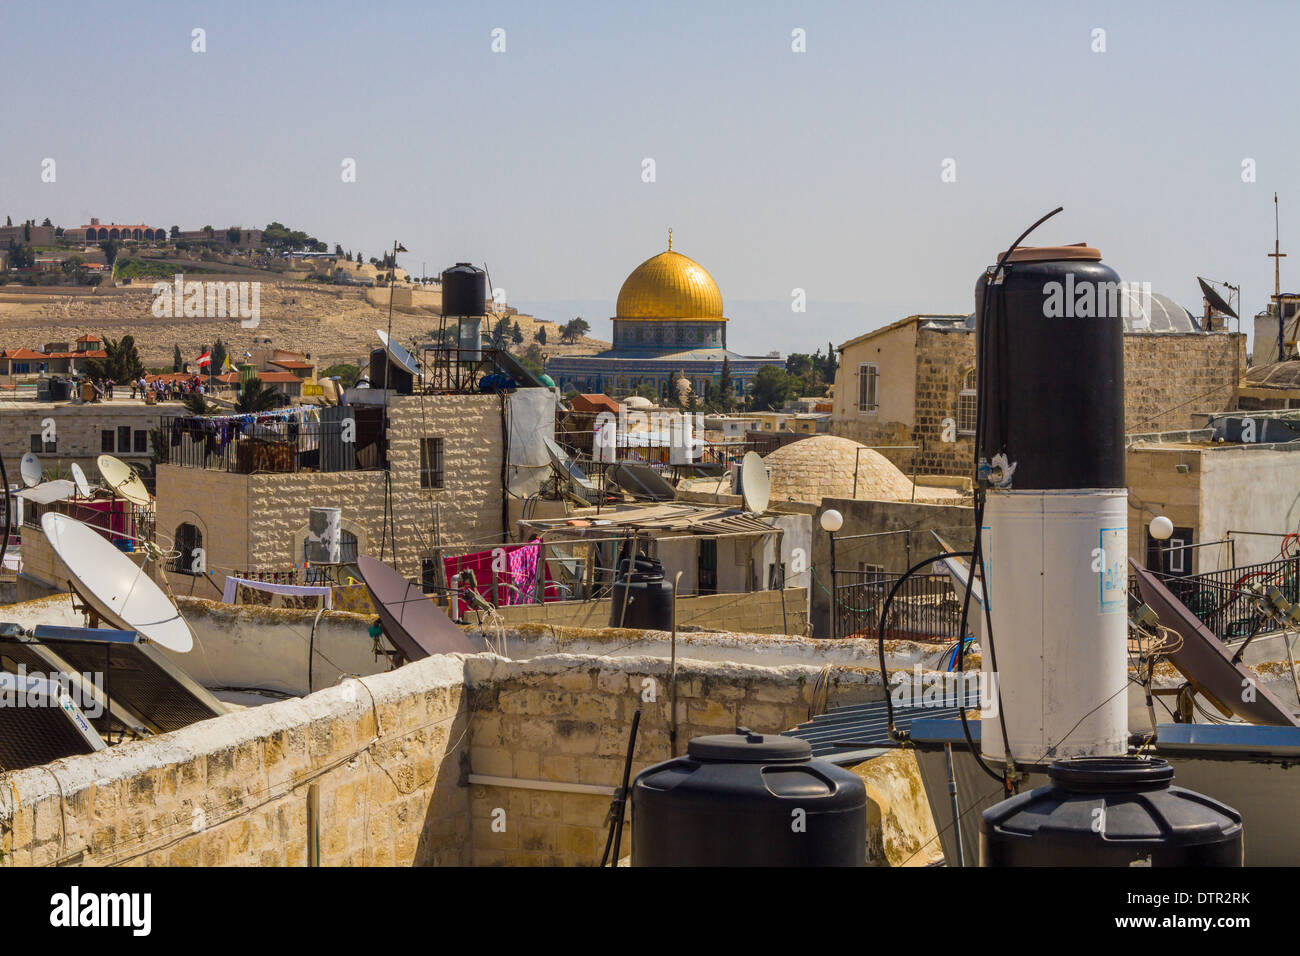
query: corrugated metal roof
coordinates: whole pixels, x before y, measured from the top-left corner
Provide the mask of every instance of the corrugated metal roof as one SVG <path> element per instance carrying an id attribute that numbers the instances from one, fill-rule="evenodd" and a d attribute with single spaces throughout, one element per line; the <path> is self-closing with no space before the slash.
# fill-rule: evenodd
<path id="1" fill-rule="evenodd" d="M 692 507 L 675 504 L 665 504 L 579 516 L 586 520 L 608 522 L 608 524 L 592 525 L 596 529 L 612 527 L 670 531 L 683 530 L 709 534 L 765 533 L 775 530 L 769 522 L 736 509 Z M 534 525 L 557 529 L 564 528 L 569 519 L 556 519 L 549 521 L 534 521 Z M 589 526 L 572 526 L 577 531 Z"/>
<path id="2" fill-rule="evenodd" d="M 863 704 L 840 706 L 782 734 L 809 741 L 814 757 L 833 757 L 850 751 L 893 745 L 888 730 L 888 715 L 886 702 L 882 700 Z M 895 726 L 902 730 L 909 730 L 914 720 L 931 718 L 950 719 L 959 717 L 958 697 L 951 692 L 946 699 L 914 705 L 894 705 Z M 971 687 L 967 693 L 966 710 L 979 708 L 978 687 Z"/>

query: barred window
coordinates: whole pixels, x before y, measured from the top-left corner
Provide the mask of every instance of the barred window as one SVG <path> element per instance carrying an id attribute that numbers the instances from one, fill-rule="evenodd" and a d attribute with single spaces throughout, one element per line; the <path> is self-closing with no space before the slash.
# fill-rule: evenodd
<path id="1" fill-rule="evenodd" d="M 420 449 L 420 488 L 443 489 L 443 447 L 444 439 L 440 437 L 421 438 Z"/>
<path id="2" fill-rule="evenodd" d="M 977 376 L 976 369 L 972 368 L 967 371 L 963 381 L 963 387 L 959 394 L 958 399 L 957 415 L 958 429 L 961 434 L 974 434 L 977 426 Z"/>

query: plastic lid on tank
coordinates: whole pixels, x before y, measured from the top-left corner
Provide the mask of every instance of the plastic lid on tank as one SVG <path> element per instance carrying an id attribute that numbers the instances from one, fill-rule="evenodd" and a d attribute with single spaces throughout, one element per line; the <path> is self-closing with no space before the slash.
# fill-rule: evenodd
<path id="1" fill-rule="evenodd" d="M 1084 243 L 1077 243 L 1068 245 L 1036 247 L 1019 247 L 1009 255 L 1006 262 L 1027 262 L 1072 260 L 1077 261 L 1101 261 L 1101 255 L 1099 250 Z M 1000 252 L 991 258 L 995 264 L 1002 253 Z"/>
<path id="2" fill-rule="evenodd" d="M 1164 759 L 1133 756 L 1092 756 L 1069 758 L 1055 761 L 1048 768 L 1049 780 L 1063 789 L 1075 792 L 1091 792 L 1128 791 L 1167 787 L 1174 775 L 1173 767 Z"/>
<path id="3" fill-rule="evenodd" d="M 706 761 L 760 763 L 795 763 L 809 761 L 812 756 L 811 746 L 806 740 L 778 735 L 757 734 L 741 726 L 736 734 L 709 735 L 692 739 L 688 744 L 687 753 L 693 759 Z"/>

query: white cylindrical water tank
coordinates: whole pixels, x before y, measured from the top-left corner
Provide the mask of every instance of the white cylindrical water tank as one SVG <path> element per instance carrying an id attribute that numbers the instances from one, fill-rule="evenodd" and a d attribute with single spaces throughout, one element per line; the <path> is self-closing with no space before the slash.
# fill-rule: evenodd
<path id="1" fill-rule="evenodd" d="M 307 560 L 314 564 L 341 564 L 341 509 L 336 507 L 312 507 L 309 511 L 309 521 L 307 543 Z"/>
<path id="2" fill-rule="evenodd" d="M 1011 754 L 1019 767 L 1071 756 L 1121 755 L 1127 752 L 1127 490 L 1126 489 L 989 491 L 982 530 L 987 597 L 993 625 L 992 639 L 998 666 L 996 681 Z M 990 759 L 1005 758 L 1001 725 L 994 709 L 982 715 L 981 750 Z M 984 668 L 992 667 L 987 640 L 981 647 Z"/>

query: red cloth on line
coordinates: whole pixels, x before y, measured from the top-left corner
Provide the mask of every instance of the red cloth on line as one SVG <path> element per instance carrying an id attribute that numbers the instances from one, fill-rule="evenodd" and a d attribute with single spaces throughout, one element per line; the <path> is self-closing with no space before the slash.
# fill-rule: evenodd
<path id="1" fill-rule="evenodd" d="M 472 570 L 476 584 L 472 587 L 462 583 L 461 590 L 472 590 L 494 605 L 499 606 L 534 602 L 536 574 L 531 575 L 531 580 L 520 580 L 510 569 L 512 563 L 519 564 L 510 560 L 510 554 L 527 548 L 538 549 L 540 545 L 535 541 L 529 543 L 505 546 L 490 550 L 444 558 L 444 569 L 449 587 L 454 576 L 465 570 Z M 559 599 L 548 568 L 545 575 L 544 602 Z M 452 601 L 452 618 L 459 618 L 469 606 L 457 598 Z M 495 560 L 498 568 L 495 577 L 498 586 L 493 589 L 493 565 Z"/>

